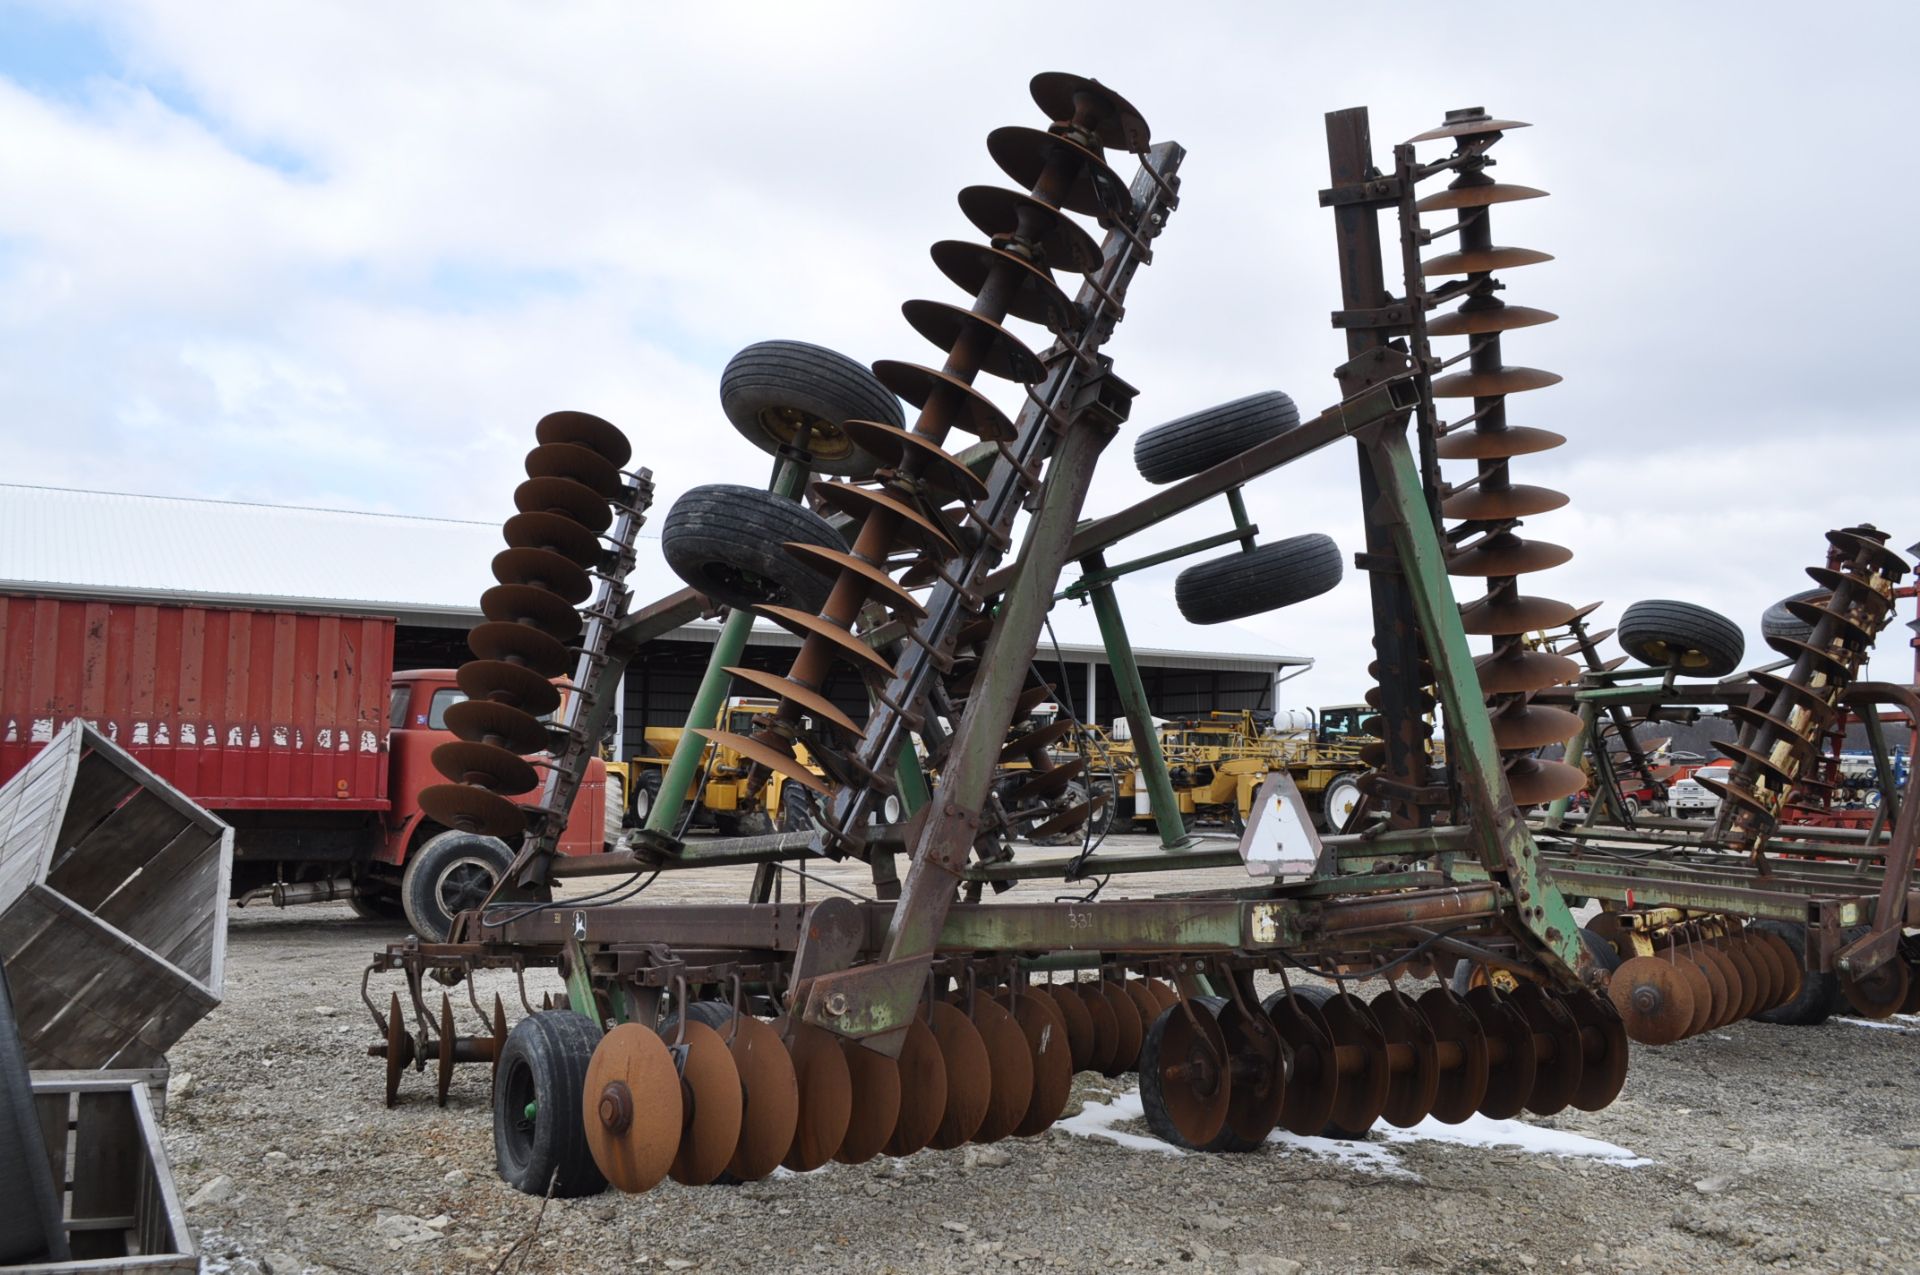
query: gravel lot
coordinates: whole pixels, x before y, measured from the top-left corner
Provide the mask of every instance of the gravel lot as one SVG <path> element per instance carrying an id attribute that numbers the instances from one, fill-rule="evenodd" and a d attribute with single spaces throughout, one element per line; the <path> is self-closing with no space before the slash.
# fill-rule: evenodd
<path id="1" fill-rule="evenodd" d="M 374 949 L 404 936 L 400 927 L 354 920 L 343 906 L 232 913 L 225 1004 L 176 1047 L 166 1131 L 175 1173 L 211 1271 L 494 1271 L 546 1272 L 823 1270 L 876 1272 L 1011 1269 L 1104 1272 L 1164 1267 L 1179 1272 L 1920 1270 L 1920 1020 L 1789 1029 L 1748 1023 L 1659 1050 L 1636 1048 L 1624 1096 L 1609 1110 L 1458 1131 L 1489 1146 L 1374 1134 L 1364 1145 L 1288 1139 L 1238 1157 L 1174 1155 L 1128 1117 L 1132 1081 L 1080 1077 L 1067 1124 L 1038 1138 L 779 1177 L 749 1186 L 690 1189 L 667 1183 L 647 1196 L 542 1202 L 509 1190 L 493 1176 L 486 1068 L 461 1067 L 445 1110 L 433 1105 L 431 1075 L 407 1074 L 399 1108 L 383 1108 L 380 1064 L 363 1053 L 374 1032 L 357 998 L 360 973 Z M 741 896 L 744 875 L 710 871 L 697 880 L 665 878 L 650 898 Z M 1567 1144 L 1576 1154 L 1514 1149 L 1515 1138 Z"/>

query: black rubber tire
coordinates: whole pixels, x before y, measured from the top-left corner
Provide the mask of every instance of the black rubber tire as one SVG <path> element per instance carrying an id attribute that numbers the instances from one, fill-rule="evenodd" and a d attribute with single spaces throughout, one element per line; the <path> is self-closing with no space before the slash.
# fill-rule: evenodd
<path id="1" fill-rule="evenodd" d="M 664 775 L 663 768 L 650 766 L 641 770 L 635 782 L 635 789 L 629 809 L 632 826 L 644 828 L 653 808 L 657 804 L 662 787 Z M 646 807 L 642 810 L 642 798 Z"/>
<path id="2" fill-rule="evenodd" d="M 510 1032 L 501 1055 L 493 1099 L 493 1126 L 497 1168 L 501 1179 L 523 1193 L 544 1197 L 551 1179 L 554 1196 L 570 1198 L 599 1194 L 608 1184 L 593 1159 L 585 1134 L 583 1102 L 588 1064 L 603 1034 L 591 1020 L 568 1009 L 538 1012 L 521 1019 Z M 524 1113 L 529 1102 L 536 1106 L 531 1119 Z"/>
<path id="3" fill-rule="evenodd" d="M 690 489 L 672 506 L 662 527 L 662 552 L 670 568 L 686 583 L 729 607 L 748 608 L 760 605 L 779 605 L 817 613 L 825 603 L 834 578 L 800 561 L 782 547 L 789 542 L 804 542 L 845 552 L 846 542 L 823 517 L 795 501 L 763 489 L 729 484 L 710 484 Z"/>
<path id="4" fill-rule="evenodd" d="M 814 828 L 812 794 L 805 786 L 788 780 L 782 786 L 779 801 L 778 830 L 783 833 L 810 831 Z"/>
<path id="5" fill-rule="evenodd" d="M 0 967 L 0 1265 L 11 1266 L 43 1261 L 60 1263 L 70 1260 L 64 1226 L 61 1193 L 52 1173 L 31 1089 L 31 1078 L 4 970 Z"/>
<path id="6" fill-rule="evenodd" d="M 400 897 L 406 919 L 413 932 L 429 943 L 445 942 L 456 913 L 478 905 L 511 863 L 515 853 L 501 839 L 457 831 L 440 832 L 415 849 L 409 857 L 402 877 Z"/>
<path id="7" fill-rule="evenodd" d="M 1666 668 L 1678 651 L 1682 673 L 1693 676 L 1724 677 L 1738 670 L 1744 651 L 1744 638 L 1740 628 L 1729 619 L 1707 608 L 1674 600 L 1658 599 L 1638 601 L 1627 608 L 1616 629 L 1620 646 L 1630 656 L 1649 667 Z"/>
<path id="8" fill-rule="evenodd" d="M 1760 626 L 1763 637 L 1769 645 L 1784 655 L 1798 654 L 1791 649 L 1775 645 L 1776 640 L 1807 642 L 1811 636 L 1813 626 L 1793 615 L 1788 609 L 1789 602 L 1823 602 L 1831 596 L 1829 591 L 1817 588 L 1799 592 L 1772 605 L 1763 613 Z"/>
<path id="9" fill-rule="evenodd" d="M 347 901 L 350 910 L 360 919 L 378 922 L 389 922 L 404 919 L 405 913 L 399 896 L 391 891 L 373 886 L 366 886 L 349 897 Z"/>
<path id="10" fill-rule="evenodd" d="M 1583 943 L 1599 964 L 1609 972 L 1618 969 L 1622 962 L 1621 954 L 1600 934 L 1589 928 L 1583 926 L 1578 930 Z"/>
<path id="11" fill-rule="evenodd" d="M 1839 978 L 1832 972 L 1814 972 L 1805 967 L 1806 933 L 1804 925 L 1763 918 L 1750 923 L 1750 928 L 1777 935 L 1786 942 L 1801 965 L 1802 985 L 1798 994 L 1790 1001 L 1750 1016 L 1753 1020 L 1776 1025 L 1815 1026 L 1827 1020 L 1845 1000 L 1839 986 Z"/>
<path id="12" fill-rule="evenodd" d="M 1133 458 L 1142 477 L 1153 483 L 1167 483 L 1195 475 L 1297 427 L 1300 418 L 1296 406 L 1287 394 L 1272 390 L 1233 400 L 1156 426 L 1136 436 Z"/>
<path id="13" fill-rule="evenodd" d="M 720 392 L 723 412 L 738 431 L 761 449 L 776 455 L 793 428 L 782 416 L 794 410 L 837 426 L 852 418 L 905 427 L 901 402 L 863 365 L 830 349 L 797 341 L 773 340 L 752 344 L 735 355 L 721 375 Z M 859 477 L 870 476 L 882 461 L 834 430 L 813 439 L 811 468 L 820 473 Z"/>
<path id="14" fill-rule="evenodd" d="M 1332 539 L 1322 534 L 1311 533 L 1284 539 L 1187 568 L 1180 573 L 1175 582 L 1176 605 L 1187 622 L 1204 625 L 1227 622 L 1289 606 L 1327 592 L 1339 583 L 1344 572 L 1341 551 Z"/>

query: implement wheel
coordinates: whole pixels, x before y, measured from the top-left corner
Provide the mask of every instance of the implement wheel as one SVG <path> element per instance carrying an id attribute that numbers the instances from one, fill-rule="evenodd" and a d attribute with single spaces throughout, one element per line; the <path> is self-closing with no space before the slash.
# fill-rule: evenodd
<path id="1" fill-rule="evenodd" d="M 787 543 L 806 543 L 844 552 L 847 547 L 843 538 L 824 518 L 794 500 L 762 489 L 730 484 L 710 484 L 691 489 L 675 502 L 662 526 L 662 552 L 670 568 L 689 585 L 730 607 L 783 606 L 816 613 L 825 603 L 834 578 L 786 551 Z"/>
<path id="2" fill-rule="evenodd" d="M 493 1099 L 493 1128 L 497 1167 L 501 1178 L 520 1192 L 545 1196 L 551 1182 L 553 1195 L 565 1198 L 597 1194 L 608 1185 L 590 1150 L 584 1119 L 584 1102 L 589 1064 L 602 1037 L 598 1027 L 583 1016 L 568 1010 L 542 1011 L 522 1019 L 509 1034 L 499 1060 Z"/>
<path id="3" fill-rule="evenodd" d="M 1140 1091 L 1147 1122 L 1157 1137 L 1174 1145 L 1191 1149 L 1205 1148 L 1219 1135 L 1227 1120 L 1231 1098 L 1231 1074 L 1225 1039 L 1212 1013 L 1197 1005 L 1192 1010 L 1177 1004 L 1161 1012 L 1147 1028 L 1139 1062 Z"/>
<path id="4" fill-rule="evenodd" d="M 771 340 L 752 344 L 735 355 L 723 372 L 720 385 L 722 408 L 730 423 L 755 446 L 776 456 L 806 431 L 804 446 L 815 472 L 852 477 L 868 477 L 883 462 L 862 448 L 842 427 L 847 420 L 874 421 L 901 429 L 905 423 L 899 400 L 879 382 L 868 368 L 848 357 L 823 347 L 795 341 Z"/>
<path id="5" fill-rule="evenodd" d="M 1692 676 L 1723 677 L 1737 670 L 1745 650 L 1741 628 L 1731 620 L 1706 608 L 1674 600 L 1659 599 L 1636 602 L 1627 608 L 1618 626 L 1618 641 L 1627 654 L 1649 667 L 1664 668 L 1676 664 L 1681 672 Z"/>
<path id="6" fill-rule="evenodd" d="M 1190 567 L 1176 576 L 1175 599 L 1182 616 L 1190 623 L 1204 625 L 1227 622 L 1282 608 L 1323 594 L 1338 585 L 1344 573 L 1341 552 L 1331 537 L 1313 533 L 1273 542 Z"/>

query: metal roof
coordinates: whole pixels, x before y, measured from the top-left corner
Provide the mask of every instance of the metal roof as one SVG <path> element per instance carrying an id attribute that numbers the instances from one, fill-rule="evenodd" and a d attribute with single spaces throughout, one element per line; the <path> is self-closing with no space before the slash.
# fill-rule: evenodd
<path id="1" fill-rule="evenodd" d="M 0 483 L 0 591 L 392 615 L 404 623 L 464 628 L 479 619 L 478 596 L 493 583 L 488 564 L 502 546 L 497 522 L 116 493 Z M 1308 657 L 1259 652 L 1263 638 L 1231 625 L 1196 627 L 1182 621 L 1170 605 L 1135 606 L 1125 616 L 1140 661 L 1153 666 L 1227 670 L 1264 670 L 1312 664 Z M 1091 608 L 1068 603 L 1055 609 L 1052 624 L 1064 654 L 1104 654 Z M 658 553 L 642 553 L 632 581 L 636 598 L 647 601 L 682 587 Z M 719 625 L 700 620 L 675 632 L 676 638 L 712 641 Z M 793 644 L 783 629 L 756 630 L 755 642 Z M 1245 645 L 1238 651 L 1217 650 L 1212 644 L 1224 637 Z"/>

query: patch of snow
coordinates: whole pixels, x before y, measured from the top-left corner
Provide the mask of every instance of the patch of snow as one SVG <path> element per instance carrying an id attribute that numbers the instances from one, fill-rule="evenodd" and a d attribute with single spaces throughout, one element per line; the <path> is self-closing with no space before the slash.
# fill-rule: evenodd
<path id="1" fill-rule="evenodd" d="M 1836 1021 L 1859 1027 L 1913 1034 L 1920 1031 L 1920 1016 L 1910 1015 L 1895 1015 L 1887 1020 L 1875 1020 L 1846 1016 L 1836 1016 Z"/>

